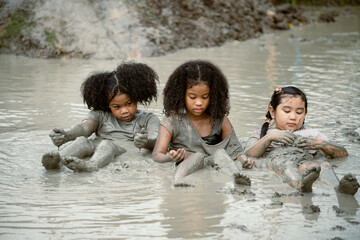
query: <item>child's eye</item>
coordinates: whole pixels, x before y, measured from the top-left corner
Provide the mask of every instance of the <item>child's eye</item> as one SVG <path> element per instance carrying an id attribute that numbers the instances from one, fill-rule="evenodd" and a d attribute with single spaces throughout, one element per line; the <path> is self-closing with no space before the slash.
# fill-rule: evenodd
<path id="1" fill-rule="evenodd" d="M 283 111 L 286 113 L 290 113 L 290 111 L 286 110 Z"/>
<path id="2" fill-rule="evenodd" d="M 205 96 L 201 98 L 205 99 L 208 99 L 210 97 L 208 96 Z"/>
<path id="3" fill-rule="evenodd" d="M 303 111 L 299 112 L 295 112 L 300 115 L 304 112 Z"/>
<path id="4" fill-rule="evenodd" d="M 188 97 L 193 100 L 197 97 L 190 96 Z"/>

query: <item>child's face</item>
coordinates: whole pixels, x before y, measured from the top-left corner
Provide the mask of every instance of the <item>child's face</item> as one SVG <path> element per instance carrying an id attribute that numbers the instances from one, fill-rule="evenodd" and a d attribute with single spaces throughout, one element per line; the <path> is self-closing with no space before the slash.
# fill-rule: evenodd
<path id="1" fill-rule="evenodd" d="M 305 102 L 298 96 L 284 95 L 280 103 L 275 110 L 270 106 L 270 113 L 272 117 L 275 121 L 276 125 L 279 130 L 286 130 L 295 131 L 300 129 L 303 125 L 306 114 L 305 106 Z"/>
<path id="2" fill-rule="evenodd" d="M 114 98 L 110 101 L 109 106 L 113 115 L 118 119 L 122 121 L 129 122 L 131 122 L 133 119 L 137 110 L 137 103 L 132 101 L 129 96 L 128 94 L 119 94 L 114 96 Z"/>
<path id="3" fill-rule="evenodd" d="M 188 114 L 195 116 L 200 116 L 204 114 L 209 104 L 210 98 L 209 99 L 210 92 L 210 88 L 204 82 L 200 82 L 200 84 L 198 85 L 192 86 L 191 88 L 187 88 L 185 96 L 186 109 Z"/>

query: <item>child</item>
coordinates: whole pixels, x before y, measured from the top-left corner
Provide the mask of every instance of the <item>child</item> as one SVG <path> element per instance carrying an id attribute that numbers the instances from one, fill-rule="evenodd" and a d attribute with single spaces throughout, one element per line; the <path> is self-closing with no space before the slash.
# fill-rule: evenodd
<path id="1" fill-rule="evenodd" d="M 336 190 L 342 193 L 354 195 L 359 187 L 357 180 L 350 174 L 346 175 L 340 182 L 336 176 L 331 166 L 328 162 L 324 162 L 320 165 L 319 163 L 305 160 L 313 158 L 312 156 L 309 158 L 308 155 L 313 155 L 319 150 L 327 156 L 331 158 L 335 158 L 347 156 L 348 154 L 345 148 L 334 143 L 329 142 L 327 137 L 316 130 L 306 127 L 304 123 L 307 112 L 307 99 L 304 93 L 300 89 L 290 86 L 289 87 L 277 88 L 272 95 L 266 116 L 265 122 L 260 130 L 255 131 L 248 141 L 245 154 L 250 157 L 261 157 L 268 152 L 268 153 L 281 146 L 292 146 L 308 150 L 302 157 L 288 162 L 289 156 L 280 159 L 276 156 L 268 163 L 268 167 L 273 170 L 283 178 L 284 182 L 304 192 L 311 192 L 313 183 L 319 176 L 321 169 L 321 175 L 323 179 L 332 185 L 337 185 Z M 275 121 L 270 124 L 271 120 Z"/>
<path id="2" fill-rule="evenodd" d="M 199 170 L 211 162 L 214 157 L 216 150 L 219 150 L 217 156 L 221 156 L 221 150 L 227 154 L 223 158 L 230 160 L 231 172 L 235 178 L 235 182 L 241 184 L 250 185 L 249 178 L 240 174 L 233 160 L 239 160 L 244 168 L 253 168 L 254 161 L 243 160 L 240 156 L 242 149 L 234 130 L 227 116 L 229 108 L 228 84 L 225 77 L 218 67 L 208 61 L 198 60 L 187 62 L 178 67 L 170 76 L 164 88 L 164 110 L 165 116 L 160 125 L 159 136 L 153 151 L 153 157 L 156 162 L 176 162 L 175 181 L 195 172 Z M 216 164 L 230 164 L 219 161 Z"/>
<path id="3" fill-rule="evenodd" d="M 155 114 L 137 110 L 137 104 L 140 103 L 144 105 L 148 104 L 157 97 L 157 85 L 158 77 L 155 71 L 145 64 L 139 63 L 130 62 L 121 64 L 114 72 L 107 72 L 97 73 L 90 76 L 84 81 L 81 87 L 82 96 L 90 111 L 85 119 L 79 124 L 77 124 L 66 130 L 59 128 L 55 128 L 49 135 L 55 145 L 59 147 L 69 141 L 73 141 L 58 152 L 56 151 L 44 154 L 42 158 L 42 163 L 46 169 L 56 169 L 60 167 L 60 162 L 75 171 L 82 171 L 91 172 L 105 166 L 110 163 L 113 159 L 126 151 L 120 144 L 125 141 L 134 141 L 134 145 L 138 148 L 144 148 L 152 150 L 155 144 L 158 133 L 160 121 Z M 88 138 L 92 133 L 96 133 L 96 139 Z M 84 160 L 85 157 L 91 157 L 89 161 Z"/>

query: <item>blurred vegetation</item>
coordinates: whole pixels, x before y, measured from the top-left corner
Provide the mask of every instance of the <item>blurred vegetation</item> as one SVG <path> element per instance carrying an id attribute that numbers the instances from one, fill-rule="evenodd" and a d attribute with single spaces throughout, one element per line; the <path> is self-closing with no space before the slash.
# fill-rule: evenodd
<path id="1" fill-rule="evenodd" d="M 286 3 L 294 5 L 300 5 L 319 6 L 336 6 L 355 5 L 360 5 L 360 0 L 272 0 L 273 3 L 277 5 Z"/>
<path id="2" fill-rule="evenodd" d="M 50 43 L 53 47 L 55 49 L 57 48 L 56 45 L 57 42 L 58 44 L 58 40 L 56 34 L 53 30 L 49 29 L 45 29 L 44 32 L 46 37 L 46 41 Z"/>
<path id="3" fill-rule="evenodd" d="M 2 27 L 1 25 L 0 34 L 0 46 L 3 47 L 9 47 L 11 42 L 15 42 L 19 40 L 23 37 L 28 35 L 29 34 L 28 30 L 29 26 L 33 23 L 27 21 L 25 18 L 24 14 L 21 12 L 17 12 L 10 14 L 6 23 Z"/>

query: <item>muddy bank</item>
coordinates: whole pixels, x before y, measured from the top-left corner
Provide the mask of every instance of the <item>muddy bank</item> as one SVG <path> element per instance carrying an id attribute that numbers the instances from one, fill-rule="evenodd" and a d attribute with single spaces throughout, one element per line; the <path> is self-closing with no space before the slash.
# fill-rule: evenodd
<path id="1" fill-rule="evenodd" d="M 79 1 L 59 0 L 1 0 L 0 5 L 0 53 L 22 55 L 33 57 L 55 58 L 64 57 L 107 59 L 119 59 L 155 56 L 190 47 L 209 47 L 218 46 L 229 40 L 245 40 L 251 38 L 255 38 L 264 33 L 276 30 L 285 30 L 297 25 L 309 23 L 319 16 L 311 15 L 305 16 L 303 9 L 289 5 L 274 5 L 268 0 L 217 1 L 213 0 L 178 1 L 162 0 L 157 1 L 145 0 L 125 1 L 105 0 Z M 338 13 L 333 12 L 324 17 L 324 21 L 332 21 Z"/>

